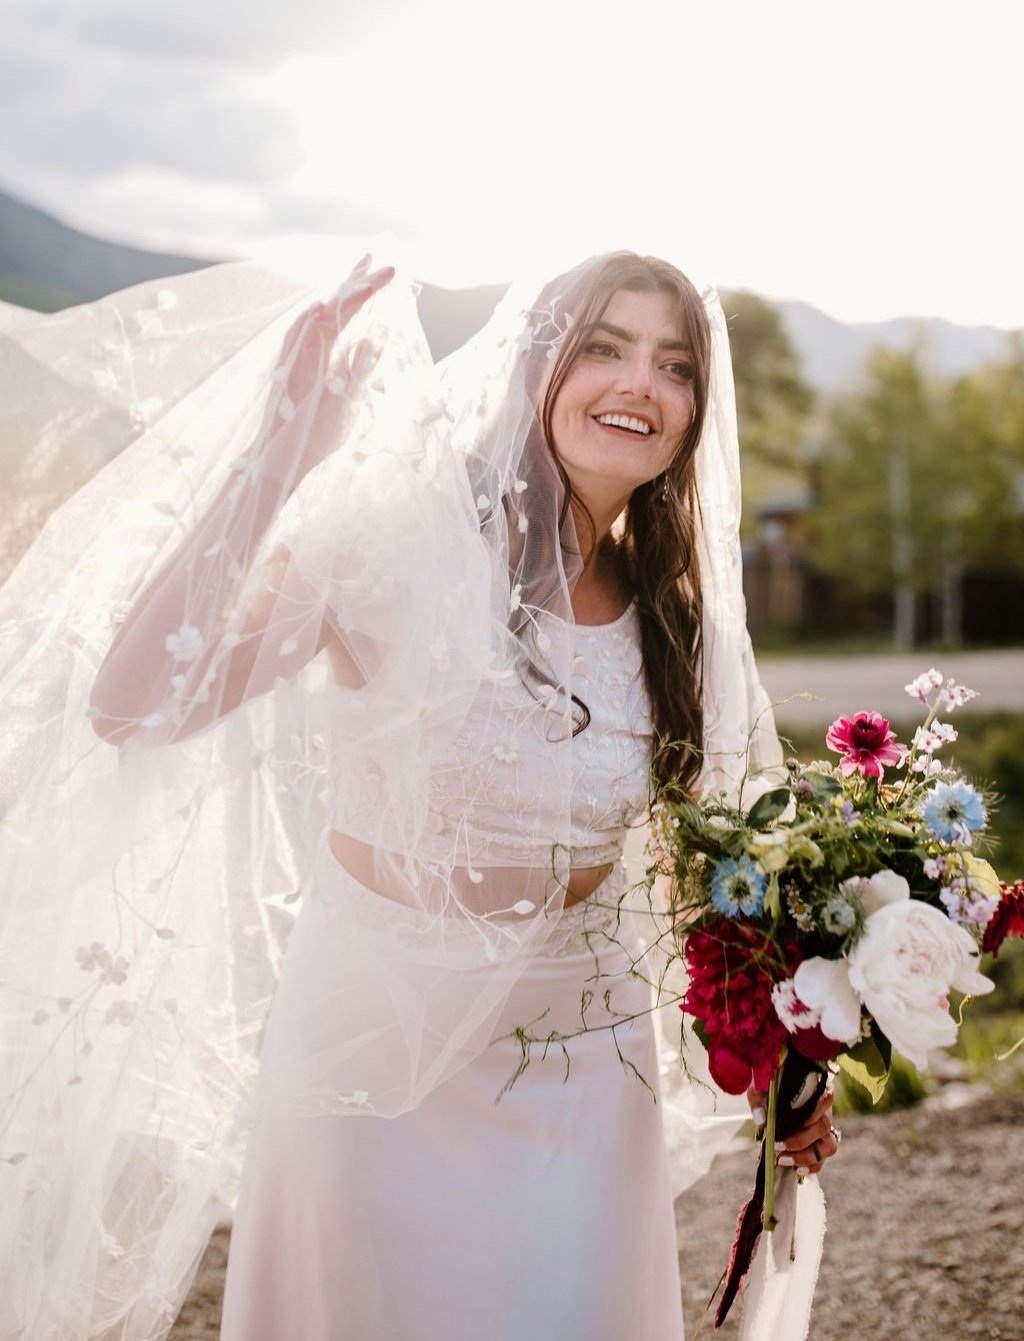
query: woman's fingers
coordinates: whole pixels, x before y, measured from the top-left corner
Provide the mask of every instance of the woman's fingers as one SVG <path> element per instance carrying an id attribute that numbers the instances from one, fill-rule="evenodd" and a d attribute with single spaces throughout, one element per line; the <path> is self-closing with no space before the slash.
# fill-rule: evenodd
<path id="1" fill-rule="evenodd" d="M 816 1173 L 820 1172 L 826 1160 L 836 1153 L 842 1136 L 838 1129 L 833 1127 L 813 1142 L 806 1149 L 789 1150 L 776 1156 L 776 1163 L 783 1167 L 794 1167 L 801 1173 Z"/>
<path id="2" fill-rule="evenodd" d="M 275 380 L 286 381 L 288 398 L 296 405 L 323 381 L 333 381 L 336 395 L 343 389 L 336 370 L 329 370 L 332 348 L 341 333 L 370 298 L 392 280 L 395 272 L 393 267 L 384 267 L 367 274 L 368 256 L 362 259 L 329 302 L 317 302 L 308 307 L 292 325 L 285 337 Z"/>
<path id="3" fill-rule="evenodd" d="M 767 1094 L 751 1086 L 746 1093 L 746 1097 L 751 1110 L 752 1119 L 758 1127 L 763 1127 L 767 1119 Z"/>
<path id="4" fill-rule="evenodd" d="M 379 269 L 371 274 L 358 273 L 358 267 L 341 286 L 335 298 L 333 306 L 333 324 L 336 331 L 340 332 L 371 297 L 390 282 L 395 273 L 394 267 L 387 266 Z M 368 262 L 368 257 L 363 259 Z"/>
<path id="5" fill-rule="evenodd" d="M 776 1161 L 782 1167 L 796 1167 L 801 1174 L 820 1172 L 826 1160 L 837 1152 L 841 1137 L 834 1125 L 832 1116 L 834 1093 L 829 1082 L 804 1126 L 784 1140 L 777 1141 L 775 1149 Z M 763 1127 L 766 1119 L 767 1094 L 752 1087 L 746 1095 L 753 1119 L 759 1127 Z"/>

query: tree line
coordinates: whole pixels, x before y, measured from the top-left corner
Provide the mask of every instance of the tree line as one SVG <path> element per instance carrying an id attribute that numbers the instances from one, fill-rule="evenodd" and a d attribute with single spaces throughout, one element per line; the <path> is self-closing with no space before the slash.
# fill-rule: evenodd
<path id="1" fill-rule="evenodd" d="M 788 558 L 802 567 L 811 581 L 826 582 L 836 598 L 867 609 L 873 600 L 884 605 L 896 647 L 910 648 L 924 633 L 954 645 L 964 638 L 964 596 L 971 575 L 986 574 L 1024 595 L 1024 337 L 1008 337 L 1006 357 L 958 377 L 944 377 L 934 370 L 924 341 L 905 349 L 875 348 L 866 359 L 859 380 L 841 395 L 816 396 L 804 379 L 800 361 L 774 308 L 753 294 L 737 293 L 722 297 L 729 320 L 745 476 L 745 532 L 755 551 L 758 545 L 757 515 L 782 488 L 805 501 L 790 508 Z M 1024 638 L 1024 624 L 1004 629 L 1007 637 Z M 1021 620 L 1020 604 L 1005 611 L 1007 621 Z M 931 612 L 927 627 L 922 626 L 922 612 Z"/>

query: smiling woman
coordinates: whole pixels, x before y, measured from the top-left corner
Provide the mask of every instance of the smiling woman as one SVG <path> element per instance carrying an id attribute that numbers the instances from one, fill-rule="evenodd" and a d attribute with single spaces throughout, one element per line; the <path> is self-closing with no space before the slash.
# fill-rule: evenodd
<path id="1" fill-rule="evenodd" d="M 245 267 L 216 269 L 15 332 L 37 362 L 119 401 L 128 447 L 55 517 L 0 598 L 16 655 L 6 686 L 2 771 L 11 809 L 0 845 L 4 870 L 0 1157 L 6 1160 L 0 1251 L 25 1287 L 0 1299 L 0 1332 L 81 1340 L 104 1334 L 131 1341 L 165 1330 L 235 1173 L 243 1126 L 248 1136 L 222 1334 L 233 1341 L 381 1337 L 679 1341 L 683 1333 L 665 1119 L 682 1182 L 701 1173 L 729 1124 L 658 1054 L 650 984 L 671 995 L 658 958 L 659 910 L 649 889 L 630 889 L 622 849 L 656 788 L 742 788 L 745 769 L 777 761 L 778 747 L 745 632 L 738 552 L 737 440 L 722 309 L 667 263 L 618 252 L 512 290 L 483 331 L 435 368 L 417 322 L 412 287 L 387 266 L 356 265 L 339 291 L 317 297 Z M 110 432 L 92 392 L 54 405 L 49 432 Z M 587 1026 L 564 1058 L 530 1052 L 536 1030 L 568 1031 Z M 247 302 L 253 320 L 230 348 L 200 338 Z M 810 1169 L 815 1131 L 794 1153 Z M 679 1012 L 667 1002 L 664 1023 L 678 1038 Z"/>

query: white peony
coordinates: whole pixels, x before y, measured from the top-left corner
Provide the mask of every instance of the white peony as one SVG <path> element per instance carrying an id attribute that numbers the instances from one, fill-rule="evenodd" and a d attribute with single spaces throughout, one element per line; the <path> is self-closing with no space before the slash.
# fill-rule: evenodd
<path id="1" fill-rule="evenodd" d="M 848 897 L 856 896 L 860 901 L 865 917 L 869 917 L 884 906 L 893 902 L 910 899 L 909 885 L 903 877 L 887 868 L 869 877 L 852 877 L 842 882 L 839 887 L 842 893 Z"/>
<path id="2" fill-rule="evenodd" d="M 935 907 L 911 898 L 906 879 L 887 869 L 868 878 L 854 877 L 839 885 L 844 895 L 858 897 L 866 914 L 865 932 L 847 958 L 834 960 L 813 956 L 799 965 L 791 982 L 800 1004 L 811 1016 L 817 1016 L 822 1032 L 828 1037 L 852 1045 L 860 1036 L 862 1004 L 870 1013 L 894 1048 L 920 1067 L 926 1066 L 928 1050 L 955 1042 L 957 1027 L 949 1012 L 948 993 L 952 988 L 978 996 L 993 990 L 994 984 L 977 971 L 978 949 L 970 934 Z"/>
<path id="3" fill-rule="evenodd" d="M 829 1038 L 849 1044 L 856 1042 L 861 1033 L 861 1004 L 850 983 L 850 967 L 845 959 L 834 960 L 821 957 L 813 957 L 803 961 L 797 968 L 792 981 L 796 994 L 807 1010 L 816 1017 L 822 1032 Z"/>
<path id="4" fill-rule="evenodd" d="M 926 1067 L 928 1050 L 955 1042 L 957 1027 L 949 1012 L 948 993 L 951 988 L 978 996 L 992 990 L 995 984 L 976 970 L 978 950 L 970 934 L 950 921 L 944 912 L 920 901 L 899 898 L 875 910 L 866 921 L 865 933 L 849 955 L 849 987 L 864 1004 L 894 1048 L 918 1066 Z"/>

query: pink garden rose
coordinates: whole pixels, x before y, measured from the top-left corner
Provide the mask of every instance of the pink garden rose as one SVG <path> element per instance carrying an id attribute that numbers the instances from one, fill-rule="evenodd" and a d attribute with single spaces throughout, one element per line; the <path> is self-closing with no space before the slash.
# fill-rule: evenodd
<path id="1" fill-rule="evenodd" d="M 866 778 L 882 779 L 885 766 L 900 766 L 906 757 L 907 747 L 898 742 L 888 720 L 876 712 L 857 712 L 852 719 L 840 716 L 831 724 L 826 735 L 826 746 L 843 756 L 839 766 L 844 776 L 858 771 Z"/>

